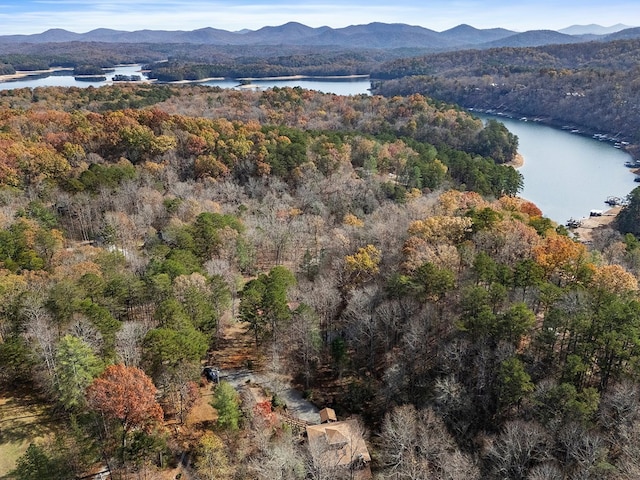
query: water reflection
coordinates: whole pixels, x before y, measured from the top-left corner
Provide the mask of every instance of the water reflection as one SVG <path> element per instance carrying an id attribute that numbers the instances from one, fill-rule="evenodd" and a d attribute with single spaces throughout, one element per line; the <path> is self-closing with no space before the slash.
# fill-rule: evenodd
<path id="1" fill-rule="evenodd" d="M 107 80 L 101 81 L 95 81 L 77 80 L 73 75 L 73 70 L 62 70 L 49 73 L 45 73 L 34 75 L 10 81 L 0 82 L 0 90 L 10 90 L 22 88 L 30 88 L 54 86 L 59 87 L 76 87 L 85 88 L 91 86 L 98 87 L 115 83 L 110 79 L 115 75 L 141 75 L 141 65 L 126 65 L 124 66 L 118 66 L 112 71 L 104 72 Z"/>

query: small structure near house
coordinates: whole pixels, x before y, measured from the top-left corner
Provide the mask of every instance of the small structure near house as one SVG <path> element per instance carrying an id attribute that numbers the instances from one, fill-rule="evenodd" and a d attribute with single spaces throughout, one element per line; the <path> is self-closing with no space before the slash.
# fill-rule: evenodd
<path id="1" fill-rule="evenodd" d="M 306 428 L 309 450 L 313 460 L 314 467 L 327 473 L 333 471 L 346 469 L 358 474 L 353 478 L 370 478 L 370 472 L 369 465 L 371 458 L 360 428 L 355 420 L 341 421 L 335 420 L 317 425 L 308 425 Z M 332 412 L 335 419 L 335 412 L 331 409 L 323 409 Z"/>
<path id="2" fill-rule="evenodd" d="M 601 216 L 603 215 L 603 211 L 601 210 L 591 210 L 590 212 L 590 216 L 592 217 Z"/>
<path id="3" fill-rule="evenodd" d="M 337 422 L 337 418 L 334 410 L 328 407 L 325 407 L 319 412 L 321 423 L 322 424 L 330 422 Z"/>

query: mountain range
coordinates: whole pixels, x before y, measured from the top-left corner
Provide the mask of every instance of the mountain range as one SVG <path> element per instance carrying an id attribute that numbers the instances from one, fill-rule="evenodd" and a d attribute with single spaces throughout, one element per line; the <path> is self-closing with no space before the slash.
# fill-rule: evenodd
<path id="1" fill-rule="evenodd" d="M 140 30 L 131 32 L 101 28 L 84 33 L 76 33 L 61 29 L 51 29 L 39 34 L 25 35 L 0 35 L 0 44 L 28 43 L 32 44 L 76 42 L 179 44 L 220 45 L 276 45 L 331 46 L 346 48 L 421 48 L 437 50 L 447 50 L 469 48 L 516 47 L 574 43 L 596 40 L 609 40 L 619 38 L 635 38 L 640 36 L 640 29 L 619 24 L 611 27 L 604 27 L 597 25 L 575 25 L 559 31 L 547 30 L 537 30 L 525 32 L 517 32 L 502 28 L 478 29 L 465 24 L 440 32 L 417 26 L 401 24 L 372 23 L 365 25 L 354 25 L 342 28 L 319 27 L 313 28 L 293 21 L 280 26 L 267 26 L 260 29 L 237 32 L 208 28 L 186 31 Z"/>

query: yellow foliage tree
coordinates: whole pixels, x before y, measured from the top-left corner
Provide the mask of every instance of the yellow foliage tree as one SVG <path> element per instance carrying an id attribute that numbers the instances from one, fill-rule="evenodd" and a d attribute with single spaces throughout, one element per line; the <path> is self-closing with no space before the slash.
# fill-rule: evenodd
<path id="1" fill-rule="evenodd" d="M 435 216 L 412 222 L 409 227 L 408 232 L 411 235 L 415 235 L 430 243 L 436 244 L 441 243 L 451 243 L 455 244 L 464 240 L 472 225 L 472 219 L 468 217 L 460 217 L 441 215 L 443 216 Z"/>
<path id="2" fill-rule="evenodd" d="M 197 472 L 208 480 L 213 480 L 226 478 L 230 478 L 231 470 L 224 443 L 221 438 L 212 432 L 207 432 L 200 439 L 196 452 L 196 459 L 195 463 Z"/>
<path id="3" fill-rule="evenodd" d="M 345 269 L 349 279 L 349 283 L 354 284 L 358 284 L 376 275 L 379 271 L 379 266 L 382 256 L 381 250 L 374 246 L 369 244 L 364 247 L 359 248 L 356 254 L 345 256 Z"/>
<path id="4" fill-rule="evenodd" d="M 449 190 L 440 195 L 436 209 L 440 215 L 449 216 L 460 213 L 463 213 L 472 208 L 476 208 L 478 209 L 490 206 L 488 202 L 482 198 L 482 196 L 475 192 L 463 192 L 455 190 Z"/>
<path id="5" fill-rule="evenodd" d="M 356 216 L 350 213 L 349 213 L 344 216 L 343 221 L 344 224 L 349 226 L 358 227 L 363 227 L 364 225 L 364 221 L 360 219 Z"/>
<path id="6" fill-rule="evenodd" d="M 596 267 L 592 279 L 592 284 L 598 289 L 618 295 L 638 290 L 638 282 L 635 276 L 628 272 L 619 265 L 615 264 Z"/>
<path id="7" fill-rule="evenodd" d="M 230 174 L 230 170 L 224 163 L 220 161 L 213 155 L 201 155 L 196 158 L 194 163 L 195 175 L 199 178 L 206 177 L 219 178 L 228 176 Z"/>
<path id="8" fill-rule="evenodd" d="M 50 178 L 55 179 L 59 178 L 65 173 L 70 170 L 70 166 L 66 158 L 61 155 L 50 145 L 42 143 L 30 143 L 25 142 L 13 144 L 8 153 L 14 158 L 21 171 L 24 184 L 31 184 Z"/>

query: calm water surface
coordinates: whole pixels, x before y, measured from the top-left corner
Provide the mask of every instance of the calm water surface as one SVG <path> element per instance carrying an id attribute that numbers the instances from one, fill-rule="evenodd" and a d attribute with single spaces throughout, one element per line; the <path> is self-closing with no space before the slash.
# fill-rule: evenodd
<path id="1" fill-rule="evenodd" d="M 271 80 L 254 80 L 250 83 L 261 89 L 277 87 L 281 88 L 286 87 L 300 87 L 306 89 L 319 91 L 325 93 L 330 93 L 347 96 L 352 95 L 369 94 L 368 89 L 372 86 L 368 78 L 353 78 L 338 79 L 334 78 L 320 79 L 315 78 L 313 79 Z M 237 80 L 214 80 L 201 83 L 204 85 L 216 86 L 223 88 L 237 88 L 239 83 Z"/>
<path id="2" fill-rule="evenodd" d="M 316 78 L 312 79 L 278 80 L 255 80 L 251 83 L 260 89 L 276 87 L 297 87 L 328 93 L 332 93 L 340 95 L 350 95 L 369 94 L 370 82 L 368 78 Z M 70 71 L 66 71 L 40 78 L 25 78 L 18 80 L 6 82 L 0 82 L 0 90 L 24 88 L 33 88 L 41 86 L 84 87 L 92 86 L 97 87 L 112 84 L 111 78 L 116 74 L 129 75 L 141 75 L 141 65 L 116 66 L 115 71 L 106 73 L 107 81 L 79 81 L 74 78 Z M 211 86 L 218 86 L 222 88 L 239 88 L 239 80 L 227 79 L 229 80 L 214 80 L 196 83 Z"/>
<path id="3" fill-rule="evenodd" d="M 544 215 L 559 223 L 564 223 L 570 218 L 583 218 L 589 215 L 590 210 L 610 208 L 603 201 L 609 196 L 626 197 L 638 184 L 634 182 L 634 176 L 624 164 L 632 159 L 630 155 L 614 147 L 611 143 L 598 140 L 545 126 L 535 122 L 527 122 L 501 117 L 479 116 L 484 119 L 493 118 L 504 123 L 508 129 L 519 137 L 519 151 L 525 159 L 525 165 L 519 170 L 524 178 L 524 189 L 519 195 L 532 201 L 542 210 Z"/>
<path id="4" fill-rule="evenodd" d="M 19 80 L 6 82 L 0 82 L 0 90 L 8 90 L 22 88 L 33 88 L 45 86 L 76 87 L 86 88 L 90 86 L 97 87 L 112 84 L 111 78 L 116 74 L 131 75 L 143 75 L 140 73 L 141 65 L 116 66 L 114 71 L 104 73 L 108 81 L 80 81 L 76 80 L 70 71 L 66 71 L 62 74 L 51 75 L 41 78 L 24 78 Z"/>

